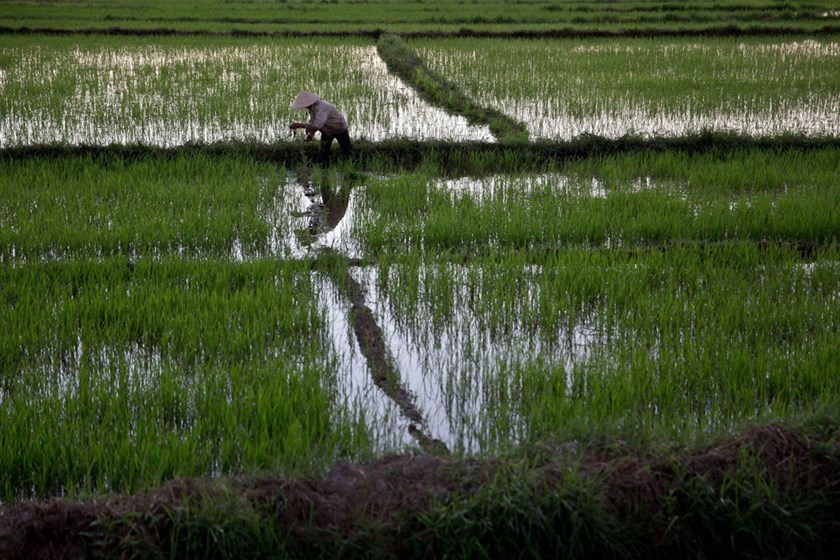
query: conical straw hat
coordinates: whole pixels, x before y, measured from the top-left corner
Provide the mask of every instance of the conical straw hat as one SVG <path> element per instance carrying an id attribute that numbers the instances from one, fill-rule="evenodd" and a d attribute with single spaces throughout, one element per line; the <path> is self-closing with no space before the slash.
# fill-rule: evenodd
<path id="1" fill-rule="evenodd" d="M 290 108 L 297 109 L 301 109 L 306 108 L 318 101 L 320 98 L 319 96 L 311 92 L 301 91 L 296 97 L 292 103 Z"/>

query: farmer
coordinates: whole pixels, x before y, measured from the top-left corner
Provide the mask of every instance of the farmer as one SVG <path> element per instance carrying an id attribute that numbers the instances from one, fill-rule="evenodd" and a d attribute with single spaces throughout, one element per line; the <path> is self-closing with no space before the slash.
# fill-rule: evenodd
<path id="1" fill-rule="evenodd" d="M 291 104 L 291 109 L 307 109 L 310 116 L 309 123 L 294 122 L 289 125 L 292 130 L 306 128 L 306 141 L 311 141 L 315 133 L 321 131 L 320 148 L 317 159 L 318 163 L 329 164 L 331 144 L 335 138 L 338 142 L 340 147 L 345 155 L 352 156 L 354 152 L 350 139 L 347 122 L 345 116 L 337 110 L 335 106 L 311 92 L 301 91 Z"/>

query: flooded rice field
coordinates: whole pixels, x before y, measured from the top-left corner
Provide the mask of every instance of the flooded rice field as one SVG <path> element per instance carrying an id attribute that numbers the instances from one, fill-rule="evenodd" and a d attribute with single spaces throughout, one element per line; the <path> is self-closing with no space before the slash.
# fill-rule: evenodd
<path id="1" fill-rule="evenodd" d="M 714 41 L 661 39 L 496 41 L 455 39 L 413 42 L 430 67 L 448 77 L 479 101 L 527 124 L 532 139 L 569 140 L 588 133 L 613 138 L 630 135 L 674 137 L 708 130 L 760 136 L 799 134 L 810 136 L 837 136 L 840 132 L 840 101 L 837 96 L 840 67 L 840 43 L 830 39 L 721 39 Z"/>
<path id="2" fill-rule="evenodd" d="M 34 46 L 31 39 L 15 37 L 0 47 L 0 147 L 55 143 L 101 145 L 138 144 L 169 147 L 194 142 L 236 141 L 269 143 L 290 138 L 287 123 L 305 118 L 305 112 L 289 110 L 289 104 L 300 89 L 314 90 L 347 114 L 353 137 L 375 141 L 394 138 L 494 141 L 487 126 L 470 126 L 464 117 L 449 114 L 421 100 L 415 91 L 389 72 L 372 44 L 363 40 L 287 39 L 281 41 L 221 40 L 213 47 L 173 39 L 77 40 L 49 36 Z M 592 134 L 612 138 L 630 135 L 674 137 L 708 130 L 759 136 L 790 134 L 837 136 L 840 132 L 838 80 L 840 73 L 840 43 L 830 40 L 796 39 L 726 39 L 713 44 L 684 39 L 594 41 L 586 40 L 497 41 L 458 39 L 413 42 L 428 66 L 454 82 L 479 103 L 494 108 L 526 124 L 532 139 L 569 140 Z"/>
<path id="3" fill-rule="evenodd" d="M 365 294 L 365 300 L 382 332 L 388 355 L 423 419 L 419 424 L 429 437 L 441 442 L 451 451 L 474 452 L 498 448 L 521 440 L 528 435 L 528 376 L 537 369 L 548 376 L 545 381 L 564 391 L 570 390 L 574 368 L 583 367 L 589 354 L 606 340 L 593 320 L 558 326 L 557 331 L 538 329 L 516 320 L 517 310 L 512 309 L 502 325 L 492 325 L 470 302 L 470 291 L 476 288 L 469 280 L 477 271 L 453 265 L 445 271 L 457 285 L 452 313 L 443 324 L 430 313 L 418 311 L 409 317 L 402 314 L 381 285 L 385 282 L 376 268 L 358 268 L 351 272 Z M 346 386 L 350 402 L 375 403 L 366 413 L 390 410 L 381 401 L 385 393 L 370 385 L 366 364 L 359 361 L 360 353 L 356 343 L 339 334 L 349 329 L 345 318 L 349 310 L 342 311 L 326 289 L 321 300 L 327 307 L 337 347 L 350 349 L 341 359 L 340 377 L 351 380 Z M 412 419 L 400 414 L 402 429 L 395 432 L 406 434 Z M 535 301 L 537 294 L 521 294 L 523 301 Z M 420 270 L 420 283 L 435 270 Z M 528 287 L 536 293 L 540 288 L 535 282 Z"/>
<path id="4" fill-rule="evenodd" d="M 0 345 L 0 414 L 19 481 L 11 493 L 51 494 L 92 484 L 103 490 L 137 486 L 136 457 L 156 471 L 198 476 L 293 468 L 400 451 L 483 455 L 551 437 L 571 439 L 595 426 L 644 434 L 666 433 L 685 440 L 760 417 L 790 415 L 825 396 L 840 394 L 837 376 L 826 375 L 839 360 L 840 270 L 836 241 L 837 150 L 781 153 L 755 149 L 723 154 L 648 153 L 607 156 L 565 163 L 550 171 L 446 177 L 434 168 L 389 174 L 344 166 L 326 169 L 197 154 L 182 157 L 62 156 L 5 160 L 0 182 L 0 300 L 3 304 Z M 812 239 L 814 250 L 805 256 L 791 243 Z M 44 476 L 30 474 L 42 460 L 53 466 Z"/>
<path id="5" fill-rule="evenodd" d="M 840 168 L 834 144 L 776 149 L 642 150 L 530 164 L 530 145 L 504 146 L 503 174 L 488 173 L 488 152 L 455 147 L 458 173 L 431 149 L 405 170 L 388 161 L 343 160 L 327 170 L 297 162 L 280 165 L 233 150 L 229 153 L 92 150 L 75 155 L 49 150 L 49 144 L 180 146 L 192 142 L 294 142 L 285 123 L 306 118 L 288 107 L 298 90 L 314 89 L 347 113 L 354 139 L 494 140 L 488 131 L 431 106 L 387 70 L 372 42 L 359 39 L 215 40 L 42 37 L 20 36 L 0 45 L 0 148 L 40 145 L 48 154 L 22 157 L 12 149 L 0 162 L 0 330 L 12 334 L 0 339 L 0 445 L 14 473 L 6 495 L 48 495 L 71 490 L 137 488 L 152 478 L 301 469 L 393 451 L 484 454 L 547 438 L 574 439 L 597 428 L 688 440 L 759 418 L 788 417 L 840 392 L 836 370 L 840 316 L 837 198 Z M 704 129 L 754 135 L 837 136 L 838 46 L 834 40 L 763 39 L 735 40 L 507 41 L 463 39 L 413 42 L 430 65 L 473 98 L 526 122 L 533 139 L 568 139 L 591 134 L 673 136 Z M 137 475 L 138 456 L 148 471 Z"/>
<path id="6" fill-rule="evenodd" d="M 82 44 L 66 38 L 46 38 L 41 45 L 14 45 L 22 39 L 14 38 L 0 48 L 0 92 L 0 147 L 58 143 L 83 145 L 140 144 L 165 147 L 221 141 L 272 142 L 291 139 L 288 122 L 308 119 L 305 111 L 293 111 L 288 106 L 301 89 L 315 91 L 338 106 L 347 115 L 353 138 L 373 140 L 400 138 L 452 140 L 493 140 L 487 127 L 469 126 L 463 117 L 451 116 L 421 100 L 412 89 L 390 74 L 373 45 L 355 41 L 289 40 L 281 42 L 222 41 L 217 47 L 185 44 L 181 41 L 127 39 L 119 42 L 103 39 Z"/>

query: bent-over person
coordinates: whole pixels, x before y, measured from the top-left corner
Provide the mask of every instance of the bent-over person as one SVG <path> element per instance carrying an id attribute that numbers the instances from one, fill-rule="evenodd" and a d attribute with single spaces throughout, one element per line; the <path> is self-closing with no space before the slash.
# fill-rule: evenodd
<path id="1" fill-rule="evenodd" d="M 334 105 L 322 99 L 317 95 L 311 92 L 301 91 L 290 105 L 292 109 L 307 109 L 310 116 L 309 123 L 292 122 L 290 126 L 292 130 L 304 128 L 306 132 L 305 141 L 311 141 L 316 132 L 320 132 L 320 147 L 317 160 L 319 164 L 329 164 L 330 158 L 330 151 L 333 140 L 337 140 L 343 153 L 348 156 L 352 156 L 354 152 L 350 138 L 346 118 Z"/>

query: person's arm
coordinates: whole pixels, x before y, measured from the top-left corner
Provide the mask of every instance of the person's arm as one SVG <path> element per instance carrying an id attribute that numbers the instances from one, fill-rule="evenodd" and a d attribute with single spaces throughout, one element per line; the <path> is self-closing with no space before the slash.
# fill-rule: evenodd
<path id="1" fill-rule="evenodd" d="M 308 129 L 309 125 L 308 123 L 291 122 L 289 126 L 291 130 Z M 304 140 L 309 141 L 313 139 L 315 131 L 307 131 Z"/>
<path id="2" fill-rule="evenodd" d="M 310 137 L 323 128 L 327 121 L 329 116 L 329 111 L 327 107 L 322 107 L 319 102 L 314 109 L 314 113 L 311 117 L 309 122 L 306 126 L 307 135 Z"/>

